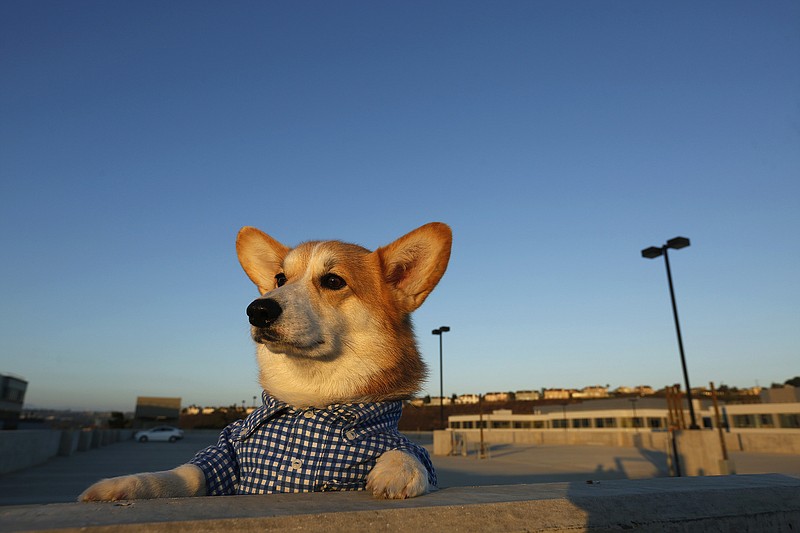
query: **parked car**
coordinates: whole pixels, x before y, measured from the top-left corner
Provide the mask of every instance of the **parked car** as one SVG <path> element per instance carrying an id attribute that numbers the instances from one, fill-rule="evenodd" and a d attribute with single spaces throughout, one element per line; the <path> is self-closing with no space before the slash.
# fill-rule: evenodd
<path id="1" fill-rule="evenodd" d="M 184 433 L 181 429 L 170 426 L 160 426 L 149 429 L 140 431 L 134 434 L 134 438 L 140 442 L 157 441 L 161 441 L 176 442 L 184 437 Z"/>

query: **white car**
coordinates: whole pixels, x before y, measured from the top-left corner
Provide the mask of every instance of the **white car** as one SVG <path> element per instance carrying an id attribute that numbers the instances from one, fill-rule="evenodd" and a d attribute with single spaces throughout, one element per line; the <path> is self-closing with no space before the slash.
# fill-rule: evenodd
<path id="1" fill-rule="evenodd" d="M 140 442 L 157 441 L 175 442 L 183 438 L 184 434 L 183 430 L 170 426 L 159 426 L 149 429 L 140 431 L 134 434 L 134 438 Z"/>

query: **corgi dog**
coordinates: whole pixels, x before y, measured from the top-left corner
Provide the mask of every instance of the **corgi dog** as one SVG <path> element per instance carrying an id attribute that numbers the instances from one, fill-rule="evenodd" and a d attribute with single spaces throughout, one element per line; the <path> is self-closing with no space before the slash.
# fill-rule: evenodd
<path id="1" fill-rule="evenodd" d="M 246 308 L 255 345 L 264 404 L 251 414 L 223 429 L 218 444 L 201 451 L 188 463 L 168 471 L 136 474 L 101 480 L 79 495 L 80 501 L 94 501 L 235 494 L 345 490 L 368 490 L 377 498 L 411 498 L 436 489 L 436 475 L 426 451 L 397 432 L 397 424 L 403 401 L 416 394 L 427 371 L 418 351 L 409 315 L 422 304 L 440 280 L 448 266 L 452 239 L 450 227 L 441 223 L 429 223 L 374 251 L 339 241 L 311 241 L 291 249 L 254 227 L 243 227 L 235 241 L 239 262 L 261 295 Z"/>

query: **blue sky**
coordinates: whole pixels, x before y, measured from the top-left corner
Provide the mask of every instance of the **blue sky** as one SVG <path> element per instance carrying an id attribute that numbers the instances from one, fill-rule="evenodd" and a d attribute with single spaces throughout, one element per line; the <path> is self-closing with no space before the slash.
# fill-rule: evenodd
<path id="1" fill-rule="evenodd" d="M 670 255 L 692 384 L 766 385 L 800 375 L 800 30 L 800 4 L 793 2 L 300 2 L 62 2 L 10 0 L 0 3 L 0 318 L 0 369 L 29 379 L 27 402 L 30 407 L 132 410 L 138 395 L 182 396 L 184 404 L 230 405 L 260 394 L 244 308 L 257 294 L 235 260 L 234 239 L 239 227 L 254 224 L 290 246 L 309 239 L 339 238 L 375 248 L 429 221 L 446 221 L 454 230 L 454 247 L 448 274 L 415 317 L 421 350 L 432 371 L 423 394 L 439 395 L 438 341 L 429 330 L 444 324 L 453 328 L 444 338 L 445 393 L 637 384 L 658 387 L 682 381 L 663 262 L 641 259 L 639 250 L 682 234 L 693 245 Z"/>

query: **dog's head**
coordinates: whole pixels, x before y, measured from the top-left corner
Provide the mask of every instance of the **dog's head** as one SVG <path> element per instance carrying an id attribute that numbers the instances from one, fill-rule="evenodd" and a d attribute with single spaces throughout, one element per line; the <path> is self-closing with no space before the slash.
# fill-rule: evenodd
<path id="1" fill-rule="evenodd" d="M 451 234 L 449 227 L 440 223 L 430 223 L 373 252 L 359 246 L 336 241 L 307 242 L 291 249 L 255 228 L 245 227 L 238 233 L 237 246 L 239 261 L 262 295 L 247 307 L 253 338 L 256 342 L 262 385 L 267 392 L 291 405 L 317 406 L 358 401 L 375 401 L 408 397 L 415 393 L 425 375 L 425 368 L 418 354 L 409 316 L 425 300 L 444 274 L 450 256 Z"/>

